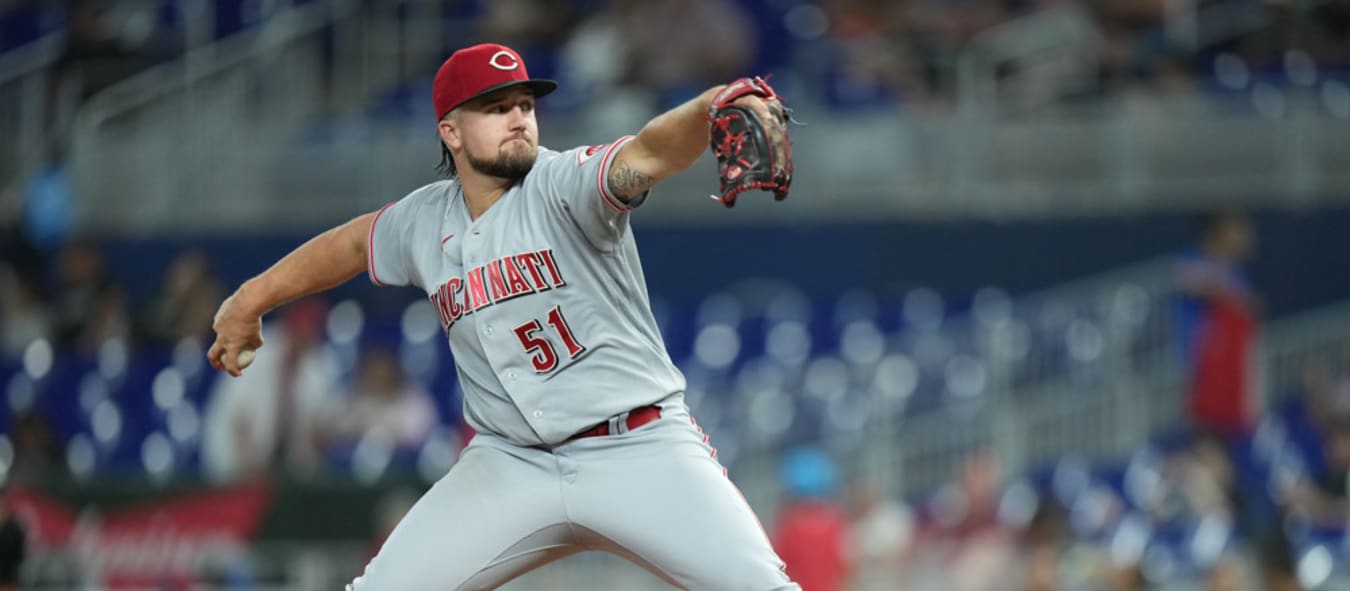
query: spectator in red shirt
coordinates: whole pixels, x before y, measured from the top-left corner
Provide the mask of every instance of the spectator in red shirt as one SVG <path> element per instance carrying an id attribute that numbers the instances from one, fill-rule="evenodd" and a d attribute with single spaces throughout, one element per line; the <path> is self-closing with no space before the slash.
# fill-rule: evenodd
<path id="1" fill-rule="evenodd" d="M 1237 212 L 1223 212 L 1209 217 L 1202 226 L 1200 241 L 1196 248 L 1182 255 L 1176 268 L 1179 297 L 1180 344 L 1187 370 L 1188 416 L 1194 428 L 1228 438 L 1247 434 L 1254 420 L 1255 402 L 1252 380 L 1254 345 L 1257 334 L 1256 305 L 1251 285 L 1243 266 L 1254 250 L 1254 233 L 1247 216 Z"/>
<path id="2" fill-rule="evenodd" d="M 847 514 L 833 499 L 837 483 L 836 470 L 832 461 L 822 452 L 813 448 L 799 448 L 788 453 L 783 462 L 781 476 L 785 487 L 791 498 L 779 515 L 772 538 L 773 546 L 787 566 L 787 574 L 806 591 L 841 591 L 847 588 L 851 572 L 851 535 Z"/>

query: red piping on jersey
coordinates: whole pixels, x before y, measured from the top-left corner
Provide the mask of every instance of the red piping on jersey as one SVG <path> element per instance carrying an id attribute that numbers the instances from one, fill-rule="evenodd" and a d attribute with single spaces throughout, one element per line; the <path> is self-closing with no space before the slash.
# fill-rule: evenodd
<path id="1" fill-rule="evenodd" d="M 382 207 L 376 214 L 375 218 L 372 220 L 370 229 L 368 235 L 367 251 L 368 263 L 368 270 L 371 281 L 378 286 L 384 286 L 385 284 L 379 280 L 376 274 L 373 251 L 373 239 L 376 225 L 379 219 L 386 210 L 398 202 L 391 202 Z"/>
<path id="2" fill-rule="evenodd" d="M 770 537 L 757 515 L 744 496 L 741 490 L 732 482 L 731 484 L 742 504 L 755 521 L 759 528 L 760 533 L 764 536 L 764 540 L 771 545 Z M 716 464 L 721 464 L 716 459 L 717 455 L 716 448 L 709 443 L 709 435 L 703 431 L 694 418 L 690 415 L 690 421 L 698 433 L 703 436 L 703 443 L 711 450 L 710 454 Z M 723 465 L 722 470 L 723 475 L 730 482 L 727 470 Z"/>
<path id="3" fill-rule="evenodd" d="M 622 145 L 633 138 L 633 135 L 625 136 L 614 142 L 606 153 L 599 168 L 598 179 L 598 184 L 601 197 L 603 198 L 607 205 L 621 213 L 628 211 L 630 210 L 620 201 L 609 194 L 607 186 L 606 177 L 613 156 Z"/>
<path id="4" fill-rule="evenodd" d="M 441 244 L 443 245 L 455 236 L 454 235 L 453 233 L 446 236 L 442 239 Z"/>
<path id="5" fill-rule="evenodd" d="M 717 451 L 715 447 L 711 445 L 709 435 L 703 431 L 694 418 L 690 415 L 690 421 L 696 430 L 702 437 L 702 442 L 710 451 L 710 456 L 714 461 L 720 465 L 720 462 L 716 462 L 717 455 Z M 727 469 L 722 465 L 722 471 L 724 476 L 728 476 Z"/>

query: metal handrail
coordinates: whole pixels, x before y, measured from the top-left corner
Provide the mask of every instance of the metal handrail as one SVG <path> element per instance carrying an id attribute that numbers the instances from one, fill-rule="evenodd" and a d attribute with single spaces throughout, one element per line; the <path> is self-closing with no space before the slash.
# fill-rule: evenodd
<path id="1" fill-rule="evenodd" d="M 0 133 L 0 159 L 12 163 L 13 167 L 0 173 L 0 195 L 6 194 L 11 187 L 20 183 L 46 158 L 44 128 L 50 119 L 52 104 L 49 100 L 48 75 L 53 66 L 62 56 L 67 37 L 64 32 L 56 32 L 4 53 L 0 55 L 0 87 L 7 94 L 17 95 L 17 100 L 4 104 L 5 115 L 0 119 L 7 120 L 6 133 Z"/>
<path id="2" fill-rule="evenodd" d="M 48 67 L 58 59 L 65 44 L 67 36 L 65 32 L 55 32 L 16 48 L 0 54 L 0 86 L 41 69 Z"/>
<path id="3" fill-rule="evenodd" d="M 997 64 L 1024 58 L 1067 43 L 1093 49 L 1091 53 L 1080 57 L 1096 58 L 1095 50 L 1101 38 L 1081 8 L 1072 4 L 1048 10 L 1034 13 L 998 24 L 976 35 L 957 57 L 956 103 L 968 107 L 982 102 L 983 90 L 992 85 Z"/>
<path id="4" fill-rule="evenodd" d="M 88 133 L 115 116 L 203 80 L 210 76 L 259 58 L 300 37 L 311 34 L 360 8 L 360 0 L 334 0 L 294 6 L 268 19 L 260 27 L 245 30 L 220 40 L 188 50 L 177 59 L 157 65 L 108 87 L 85 102 L 75 117 L 77 133 Z"/>

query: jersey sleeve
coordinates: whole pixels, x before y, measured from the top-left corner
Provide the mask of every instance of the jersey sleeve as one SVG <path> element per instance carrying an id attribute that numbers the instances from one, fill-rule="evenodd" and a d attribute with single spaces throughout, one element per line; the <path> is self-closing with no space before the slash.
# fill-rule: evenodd
<path id="1" fill-rule="evenodd" d="M 368 272 L 371 282 L 380 286 L 402 286 L 419 283 L 410 247 L 420 231 L 418 220 L 423 217 L 429 186 L 416 190 L 398 201 L 387 204 L 379 210 L 371 224 L 367 245 Z"/>
<path id="2" fill-rule="evenodd" d="M 628 213 L 640 205 L 647 196 L 646 192 L 625 203 L 611 193 L 607 181 L 609 171 L 620 148 L 634 137 L 629 135 L 608 144 L 586 147 L 580 147 L 569 150 L 551 162 L 549 169 L 550 181 L 565 210 L 585 233 L 593 240 L 611 240 L 622 234 L 628 222 Z"/>

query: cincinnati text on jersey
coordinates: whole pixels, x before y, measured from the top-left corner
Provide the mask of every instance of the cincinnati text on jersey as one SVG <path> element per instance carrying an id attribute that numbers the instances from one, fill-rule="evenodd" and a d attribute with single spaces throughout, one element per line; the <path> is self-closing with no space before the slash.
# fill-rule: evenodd
<path id="1" fill-rule="evenodd" d="M 495 304 L 517 297 L 566 286 L 551 248 L 537 251 L 508 255 L 471 269 L 462 277 L 452 277 L 429 294 L 430 301 L 438 315 L 444 330 L 448 332 L 453 323 L 463 316 Z"/>

